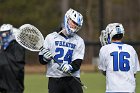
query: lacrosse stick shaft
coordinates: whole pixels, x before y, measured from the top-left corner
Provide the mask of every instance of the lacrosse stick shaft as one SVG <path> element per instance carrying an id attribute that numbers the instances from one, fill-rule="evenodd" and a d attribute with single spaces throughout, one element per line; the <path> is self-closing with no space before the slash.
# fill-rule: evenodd
<path id="1" fill-rule="evenodd" d="M 67 74 L 73 77 L 84 89 L 87 89 L 87 87 L 78 79 L 71 74 L 73 73 L 67 72 Z M 52 56 L 52 58 L 56 64 L 57 63 L 60 67 L 61 65 L 61 63 L 57 62 Z"/>

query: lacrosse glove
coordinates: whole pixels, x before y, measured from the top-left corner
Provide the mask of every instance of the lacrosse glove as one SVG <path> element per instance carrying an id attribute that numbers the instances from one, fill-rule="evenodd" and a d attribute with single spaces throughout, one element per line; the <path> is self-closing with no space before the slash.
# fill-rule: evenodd
<path id="1" fill-rule="evenodd" d="M 39 53 L 43 55 L 43 60 L 47 62 L 51 61 L 53 56 L 52 55 L 49 49 L 47 49 L 43 48 L 43 50 L 42 48 L 40 52 L 42 53 Z"/>
<path id="2" fill-rule="evenodd" d="M 59 69 L 64 72 L 71 72 L 72 69 L 73 71 L 73 69 L 71 65 L 66 63 L 62 63 Z"/>

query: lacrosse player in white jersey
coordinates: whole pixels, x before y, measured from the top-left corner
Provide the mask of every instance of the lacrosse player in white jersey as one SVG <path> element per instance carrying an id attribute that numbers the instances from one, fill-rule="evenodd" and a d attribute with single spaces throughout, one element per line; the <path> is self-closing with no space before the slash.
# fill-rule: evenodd
<path id="1" fill-rule="evenodd" d="M 83 93 L 83 91 L 81 85 L 71 76 L 66 73 L 69 72 L 75 77 L 79 80 L 80 80 L 80 67 L 84 57 L 85 50 L 85 46 L 84 42 L 82 38 L 76 34 L 80 29 L 82 27 L 83 21 L 83 16 L 78 12 L 70 8 L 66 13 L 64 17 L 64 22 L 63 26 L 58 29 L 52 33 L 48 34 L 45 39 L 44 46 L 45 49 L 41 50 L 39 53 L 39 60 L 41 64 L 47 64 L 47 71 L 46 76 L 49 77 L 48 90 L 49 93 Z M 60 64 L 61 62 L 61 65 L 59 65 L 53 61 L 52 57 Z"/>
<path id="2" fill-rule="evenodd" d="M 138 70 L 139 71 L 140 71 L 140 67 L 138 57 L 136 52 L 134 48 L 130 45 L 122 43 L 122 39 L 124 35 L 125 32 L 123 27 L 122 24 L 118 23 L 110 23 L 112 24 L 108 24 L 105 30 L 102 31 L 100 37 L 100 41 L 102 45 L 101 49 L 100 50 L 99 56 L 100 60 L 98 67 L 106 77 L 106 93 L 135 93 L 136 83 L 135 79 L 136 80 L 135 76 Z"/>

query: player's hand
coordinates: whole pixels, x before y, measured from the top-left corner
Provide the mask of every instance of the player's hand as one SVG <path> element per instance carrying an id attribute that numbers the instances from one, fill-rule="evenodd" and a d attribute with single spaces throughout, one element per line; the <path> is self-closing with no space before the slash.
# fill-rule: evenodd
<path id="1" fill-rule="evenodd" d="M 43 56 L 43 60 L 49 62 L 47 61 L 51 61 L 53 56 L 52 55 L 49 49 L 42 48 L 44 49 L 40 49 L 42 50 L 40 51 Z"/>
<path id="2" fill-rule="evenodd" d="M 69 72 L 73 69 L 71 65 L 66 63 L 65 63 L 61 64 L 61 65 L 59 69 L 64 72 Z"/>

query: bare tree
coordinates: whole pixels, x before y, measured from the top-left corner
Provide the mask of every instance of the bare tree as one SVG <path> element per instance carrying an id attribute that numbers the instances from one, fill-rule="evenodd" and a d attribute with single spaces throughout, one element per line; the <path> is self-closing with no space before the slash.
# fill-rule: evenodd
<path id="1" fill-rule="evenodd" d="M 94 34 L 93 36 L 94 30 L 93 28 L 94 26 L 91 14 L 93 11 L 92 10 L 93 0 L 88 0 L 87 3 L 87 10 L 86 14 L 87 22 L 87 41 L 92 41 L 93 39 L 93 38 Z M 89 55 L 91 56 L 86 56 L 87 58 L 86 57 L 87 63 L 91 63 L 93 55 L 94 55 L 94 50 L 93 52 L 94 48 L 95 47 L 89 47 L 87 50 L 88 55 Z"/>
<path id="2" fill-rule="evenodd" d="M 104 21 L 108 22 L 107 25 L 110 21 L 111 23 L 112 13 L 112 0 L 105 0 L 105 12 L 106 10 L 105 14 L 105 18 L 106 20 Z"/>

